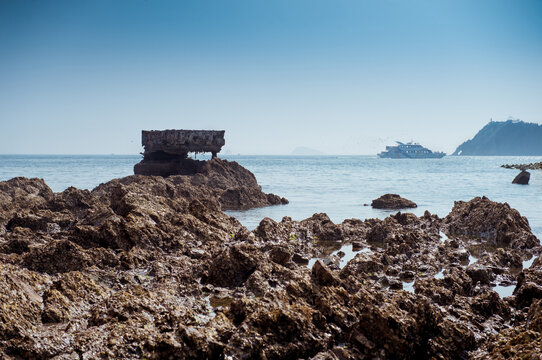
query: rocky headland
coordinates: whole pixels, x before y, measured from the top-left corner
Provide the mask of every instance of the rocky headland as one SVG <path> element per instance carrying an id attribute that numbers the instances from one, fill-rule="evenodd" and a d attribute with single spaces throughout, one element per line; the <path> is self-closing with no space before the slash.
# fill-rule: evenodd
<path id="1" fill-rule="evenodd" d="M 263 194 L 252 175 L 235 163 L 214 159 L 202 165 L 205 170 L 196 174 L 161 177 L 135 175 L 110 181 L 90 191 L 71 188 L 56 194 L 40 179 L 16 178 L 0 183 L 0 355 L 6 359 L 356 359 L 511 359 L 538 358 L 542 348 L 542 263 L 539 240 L 532 234 L 527 220 L 507 205 L 480 198 L 456 203 L 448 216 L 441 218 L 428 212 L 419 217 L 409 213 L 398 213 L 383 219 L 348 219 L 336 225 L 323 213 L 298 222 L 286 217 L 279 222 L 265 217 L 253 232 L 222 212 L 226 208 L 244 208 L 285 202 L 277 196 Z"/>
<path id="2" fill-rule="evenodd" d="M 455 151 L 452 155 L 497 156 L 507 156 L 511 155 L 518 156 L 535 156 L 542 155 L 542 125 L 535 123 L 529 123 L 518 120 L 509 120 L 505 121 L 492 121 L 487 124 L 471 139 L 466 141 L 457 147 Z"/>

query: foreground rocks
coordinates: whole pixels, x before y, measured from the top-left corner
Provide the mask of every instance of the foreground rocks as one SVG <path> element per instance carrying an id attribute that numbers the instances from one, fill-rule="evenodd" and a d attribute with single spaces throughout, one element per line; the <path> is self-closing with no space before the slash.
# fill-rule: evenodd
<path id="1" fill-rule="evenodd" d="M 542 332 L 542 264 L 539 242 L 532 234 L 526 219 L 507 205 L 480 198 L 457 203 L 445 220 L 427 212 L 422 217 L 400 212 L 384 219 L 350 219 L 336 225 L 323 213 L 298 222 L 286 217 L 279 222 L 266 218 L 251 232 L 221 211 L 223 189 L 211 168 L 205 176 L 164 178 L 135 176 L 114 180 L 89 191 L 72 188 L 54 194 L 42 180 L 18 178 L 0 184 L 0 357 L 7 359 L 207 359 L 357 359 L 361 358 L 392 359 L 535 358 L 540 355 Z M 496 285 L 514 287 L 511 297 L 501 297 L 496 291 Z M 228 169 L 219 161 L 216 169 Z M 522 266 L 535 258 L 529 269 Z"/>
<path id="2" fill-rule="evenodd" d="M 386 194 L 372 201 L 371 205 L 373 208 L 394 210 L 406 208 L 416 208 L 417 204 L 396 194 Z"/>

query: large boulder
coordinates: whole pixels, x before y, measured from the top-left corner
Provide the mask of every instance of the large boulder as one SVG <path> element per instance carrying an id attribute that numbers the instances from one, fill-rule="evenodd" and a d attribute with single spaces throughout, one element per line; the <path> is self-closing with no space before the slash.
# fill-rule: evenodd
<path id="1" fill-rule="evenodd" d="M 44 180 L 35 178 L 29 179 L 22 177 L 17 177 L 6 181 L 0 182 L 0 222 L 4 221 L 12 216 L 22 210 L 37 209 L 43 208 L 46 203 L 52 199 L 54 195 L 52 190 L 47 185 Z"/>
<path id="2" fill-rule="evenodd" d="M 530 173 L 527 171 L 523 170 L 513 179 L 512 183 L 515 184 L 526 185 L 529 183 L 530 177 Z"/>
<path id="3" fill-rule="evenodd" d="M 512 208 L 506 203 L 494 202 L 485 197 L 477 197 L 467 202 L 461 201 L 456 201 L 452 210 L 444 220 L 444 224 L 445 232 L 450 235 L 471 237 L 481 239 L 486 242 L 494 244 L 508 245 L 513 248 L 520 249 L 532 248 L 539 245 L 539 241 L 532 233 L 527 219 L 521 215 L 517 210 Z"/>
<path id="4" fill-rule="evenodd" d="M 386 194 L 372 201 L 371 206 L 378 209 L 387 209 L 392 210 L 406 208 L 416 208 L 417 204 L 396 194 Z"/>
<path id="5" fill-rule="evenodd" d="M 181 196 L 188 199 L 200 198 L 215 198 L 221 205 L 223 209 L 244 209 L 272 205 L 287 204 L 288 200 L 273 194 L 267 194 L 263 192 L 253 173 L 237 163 L 217 158 L 206 161 L 198 161 L 190 159 L 183 160 L 188 170 L 182 175 L 174 175 L 166 177 L 164 181 L 169 187 L 170 196 Z M 132 182 L 131 178 L 137 178 L 139 183 L 141 175 L 123 178 L 125 182 Z M 154 179 L 155 176 L 148 176 Z"/>

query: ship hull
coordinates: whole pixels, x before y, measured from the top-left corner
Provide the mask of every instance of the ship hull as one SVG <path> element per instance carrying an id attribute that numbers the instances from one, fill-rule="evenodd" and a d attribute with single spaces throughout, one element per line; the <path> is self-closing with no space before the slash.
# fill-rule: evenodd
<path id="1" fill-rule="evenodd" d="M 376 154 L 381 158 L 404 159 L 435 159 L 444 157 L 447 154 L 439 152 L 425 153 L 415 154 L 417 153 L 409 154 L 405 153 L 405 152 L 389 150 L 390 151 L 386 151 Z"/>
<path id="2" fill-rule="evenodd" d="M 376 154 L 381 158 L 402 159 L 436 159 L 441 158 L 445 156 L 445 154 L 438 154 L 436 153 L 429 155 L 426 154 L 418 156 L 408 156 L 405 154 L 398 154 L 382 153 L 378 153 L 380 154 Z"/>
<path id="3" fill-rule="evenodd" d="M 447 155 L 443 152 L 434 152 L 424 147 L 417 143 L 410 142 L 408 143 L 404 143 L 397 141 L 398 146 L 386 146 L 386 150 L 378 154 L 379 158 L 410 159 L 430 159 L 441 158 Z"/>

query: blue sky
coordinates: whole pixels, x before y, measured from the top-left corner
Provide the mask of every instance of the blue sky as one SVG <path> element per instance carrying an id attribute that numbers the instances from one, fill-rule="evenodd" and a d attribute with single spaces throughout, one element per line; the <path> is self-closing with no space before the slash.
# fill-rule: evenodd
<path id="1" fill-rule="evenodd" d="M 226 148 L 237 154 L 288 154 L 297 146 L 308 146 L 330 154 L 374 154 L 395 140 L 415 140 L 435 150 L 452 152 L 458 144 L 473 136 L 489 119 L 505 120 L 510 116 L 541 124 L 542 118 L 542 1 L 465 1 L 345 0 L 275 1 L 214 1 L 208 0 L 186 1 L 135 0 L 51 1 L 0 0 L 0 153 L 103 153 L 138 154 L 141 129 L 226 129 Z"/>

